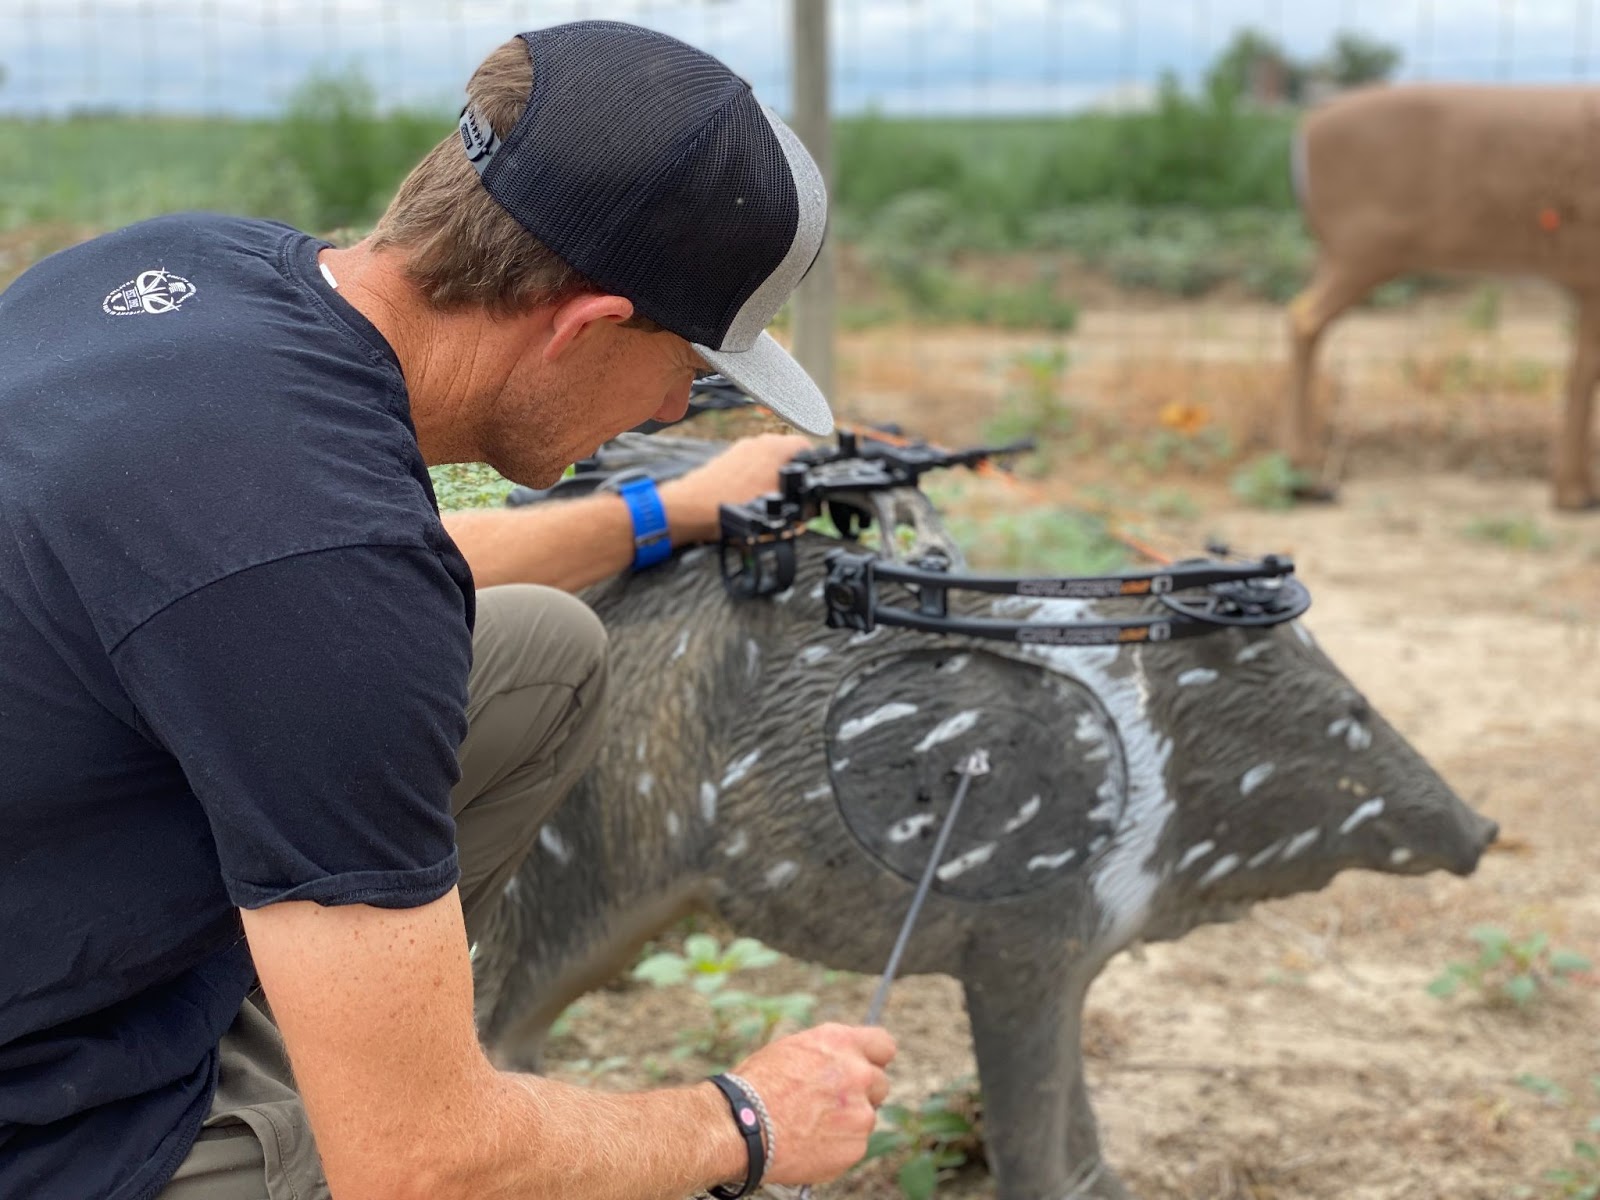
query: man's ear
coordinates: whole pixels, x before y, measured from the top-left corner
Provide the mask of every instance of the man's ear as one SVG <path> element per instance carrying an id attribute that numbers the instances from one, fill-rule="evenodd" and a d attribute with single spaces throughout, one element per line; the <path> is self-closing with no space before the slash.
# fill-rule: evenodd
<path id="1" fill-rule="evenodd" d="M 542 357 L 545 362 L 552 362 L 571 349 L 585 332 L 601 324 L 615 325 L 630 319 L 634 313 L 633 303 L 620 295 L 584 293 L 560 303 L 551 315 L 551 334 L 542 351 Z"/>

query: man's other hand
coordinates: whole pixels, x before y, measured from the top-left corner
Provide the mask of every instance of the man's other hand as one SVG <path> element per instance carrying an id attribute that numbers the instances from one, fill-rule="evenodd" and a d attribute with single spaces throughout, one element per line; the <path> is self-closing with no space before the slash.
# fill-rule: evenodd
<path id="1" fill-rule="evenodd" d="M 781 1184 L 819 1183 L 834 1179 L 863 1158 L 876 1116 L 890 1089 L 885 1069 L 897 1054 L 895 1040 L 882 1028 L 825 1024 L 771 1043 L 753 1054 L 736 1068 L 737 1073 L 751 1083 L 768 1107 L 778 1154 L 767 1166 L 766 1181 Z"/>
<path id="2" fill-rule="evenodd" d="M 680 478 L 663 483 L 659 489 L 675 545 L 715 540 L 720 533 L 719 505 L 742 503 L 777 488 L 779 468 L 813 443 L 798 435 L 762 434 L 734 442 L 726 451 Z"/>

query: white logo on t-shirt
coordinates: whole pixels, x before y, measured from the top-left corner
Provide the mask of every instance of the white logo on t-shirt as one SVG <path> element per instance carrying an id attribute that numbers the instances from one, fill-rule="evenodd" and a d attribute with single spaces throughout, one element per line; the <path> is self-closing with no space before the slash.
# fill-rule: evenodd
<path id="1" fill-rule="evenodd" d="M 185 278 L 172 274 L 163 268 L 143 271 L 135 279 L 123 284 L 106 296 L 102 310 L 110 315 L 160 314 L 175 311 L 197 291 L 195 285 Z"/>

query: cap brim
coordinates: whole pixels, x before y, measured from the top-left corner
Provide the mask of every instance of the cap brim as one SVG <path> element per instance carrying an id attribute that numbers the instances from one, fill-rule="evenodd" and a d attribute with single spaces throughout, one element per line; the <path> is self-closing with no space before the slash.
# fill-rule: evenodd
<path id="1" fill-rule="evenodd" d="M 694 348 L 709 365 L 735 383 L 754 399 L 800 429 L 812 435 L 823 436 L 833 432 L 834 420 L 826 399 L 805 371 L 771 335 L 763 331 L 748 351 L 720 351 L 696 344 Z"/>

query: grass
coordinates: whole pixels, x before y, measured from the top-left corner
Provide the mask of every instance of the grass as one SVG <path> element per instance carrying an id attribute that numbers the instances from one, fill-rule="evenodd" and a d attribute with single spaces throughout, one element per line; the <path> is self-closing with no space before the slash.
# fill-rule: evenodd
<path id="1" fill-rule="evenodd" d="M 432 467 L 429 472 L 439 506 L 442 511 L 502 505 L 513 485 L 484 463 L 466 463 Z"/>
<path id="2" fill-rule="evenodd" d="M 1495 544 L 1509 549 L 1529 551 L 1547 551 L 1555 545 L 1555 538 L 1530 515 L 1492 515 L 1473 519 L 1464 529 L 1464 535 L 1473 540 Z"/>

